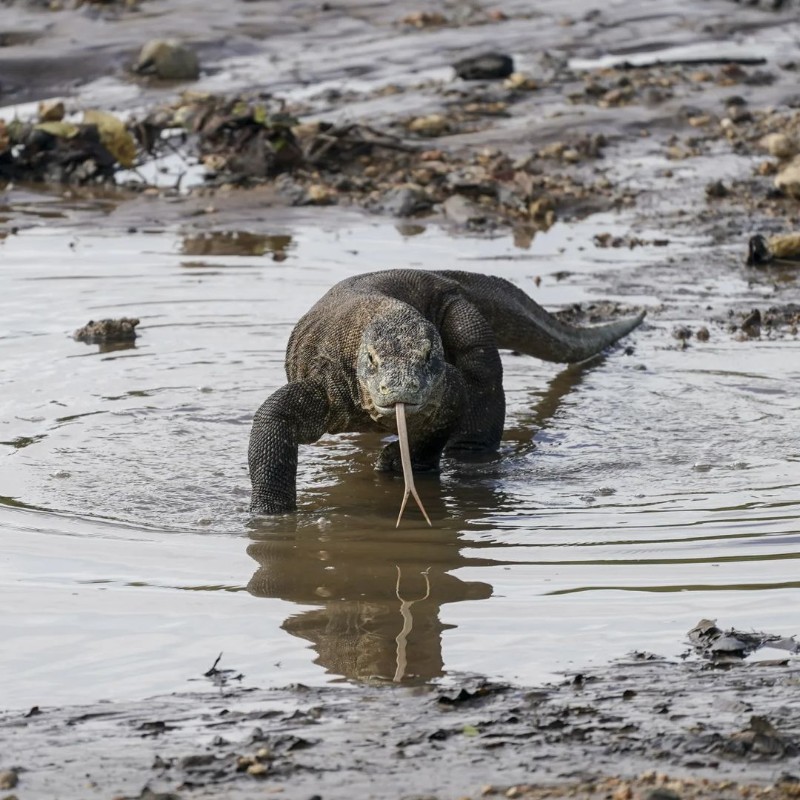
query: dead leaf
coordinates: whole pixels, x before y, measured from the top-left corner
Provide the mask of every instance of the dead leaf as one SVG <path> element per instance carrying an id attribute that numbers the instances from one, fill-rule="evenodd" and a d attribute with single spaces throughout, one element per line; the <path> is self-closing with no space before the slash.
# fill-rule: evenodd
<path id="1" fill-rule="evenodd" d="M 61 138 L 73 138 L 79 131 L 78 126 L 72 123 L 61 121 L 53 121 L 49 122 L 43 122 L 34 126 L 34 130 L 39 130 L 54 136 Z"/>
<path id="2" fill-rule="evenodd" d="M 121 120 L 111 114 L 95 110 L 86 110 L 84 114 L 84 123 L 93 125 L 97 127 L 103 146 L 111 153 L 121 166 L 128 168 L 133 165 L 136 154 L 136 146 L 132 137 Z"/>

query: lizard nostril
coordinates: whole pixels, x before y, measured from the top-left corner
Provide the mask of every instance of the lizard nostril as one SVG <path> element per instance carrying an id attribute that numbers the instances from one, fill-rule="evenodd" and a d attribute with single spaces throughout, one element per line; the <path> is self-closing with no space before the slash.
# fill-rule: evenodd
<path id="1" fill-rule="evenodd" d="M 379 385 L 379 390 L 382 394 L 386 395 L 390 393 L 390 390 L 385 381 L 381 381 Z"/>

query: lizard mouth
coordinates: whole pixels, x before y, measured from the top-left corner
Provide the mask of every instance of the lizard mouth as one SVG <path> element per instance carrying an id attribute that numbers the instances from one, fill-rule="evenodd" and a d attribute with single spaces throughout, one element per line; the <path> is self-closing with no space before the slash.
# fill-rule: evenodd
<path id="1" fill-rule="evenodd" d="M 380 405 L 373 402 L 375 410 L 381 417 L 395 417 L 396 413 L 396 404 L 392 404 L 387 406 Z M 421 408 L 421 404 L 416 404 L 404 403 L 406 413 L 409 415 L 415 415 Z"/>

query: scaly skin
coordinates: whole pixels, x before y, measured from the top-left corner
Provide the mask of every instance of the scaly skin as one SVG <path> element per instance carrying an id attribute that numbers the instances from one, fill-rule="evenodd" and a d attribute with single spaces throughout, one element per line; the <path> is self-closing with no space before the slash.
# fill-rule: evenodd
<path id="1" fill-rule="evenodd" d="M 254 513 L 276 514 L 295 510 L 298 444 L 316 442 L 325 432 L 365 431 L 396 432 L 395 403 L 405 403 L 412 462 L 415 470 L 437 470 L 443 451 L 493 451 L 499 445 L 506 413 L 499 348 L 508 348 L 549 361 L 578 362 L 597 354 L 639 325 L 645 313 L 607 325 L 579 328 L 563 324 L 511 283 L 496 277 L 455 271 L 389 270 L 356 276 L 334 285 L 298 323 L 290 336 L 286 357 L 287 384 L 270 396 L 255 414 L 249 445 L 249 465 L 253 489 L 251 509 Z M 401 472 L 399 447 L 396 441 L 382 450 L 376 469 Z"/>

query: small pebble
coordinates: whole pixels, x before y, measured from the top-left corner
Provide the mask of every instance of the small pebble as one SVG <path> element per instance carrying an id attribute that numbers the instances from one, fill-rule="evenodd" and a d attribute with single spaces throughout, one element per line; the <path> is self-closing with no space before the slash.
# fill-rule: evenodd
<path id="1" fill-rule="evenodd" d="M 730 193 L 730 191 L 726 185 L 720 180 L 708 184 L 705 189 L 706 197 L 714 199 L 726 198 Z"/>
<path id="2" fill-rule="evenodd" d="M 6 790 L 7 789 L 12 789 L 16 787 L 18 782 L 18 773 L 14 770 L 7 770 L 0 772 L 0 789 Z"/>

